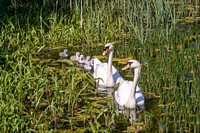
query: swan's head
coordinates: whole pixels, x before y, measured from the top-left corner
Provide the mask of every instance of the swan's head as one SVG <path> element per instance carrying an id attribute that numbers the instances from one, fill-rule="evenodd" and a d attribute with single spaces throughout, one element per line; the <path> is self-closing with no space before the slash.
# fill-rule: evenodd
<path id="1" fill-rule="evenodd" d="M 67 48 L 66 50 L 65 48 L 64 53 L 67 54 L 68 52 Z"/>
<path id="2" fill-rule="evenodd" d="M 104 46 L 104 50 L 102 54 L 104 56 L 109 52 L 113 51 L 114 49 L 114 47 L 112 43 L 108 43 Z"/>
<path id="3" fill-rule="evenodd" d="M 81 54 L 79 59 L 81 60 L 79 61 L 84 61 L 85 59 L 84 55 Z"/>
<path id="4" fill-rule="evenodd" d="M 86 59 L 88 61 L 91 59 L 90 56 L 87 56 Z"/>
<path id="5" fill-rule="evenodd" d="M 126 66 L 122 68 L 122 70 L 126 70 L 130 68 L 134 68 L 135 69 L 136 68 L 140 68 L 141 67 L 140 63 L 136 60 L 129 60 L 126 64 Z"/>
<path id="6" fill-rule="evenodd" d="M 76 57 L 79 57 L 80 56 L 80 52 L 76 52 Z"/>

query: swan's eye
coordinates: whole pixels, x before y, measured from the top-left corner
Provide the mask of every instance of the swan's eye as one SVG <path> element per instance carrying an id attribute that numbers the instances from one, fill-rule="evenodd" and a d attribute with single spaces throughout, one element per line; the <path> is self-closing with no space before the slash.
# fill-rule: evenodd
<path id="1" fill-rule="evenodd" d="M 130 67 L 133 62 L 127 62 L 126 65 L 130 65 Z"/>
<path id="2" fill-rule="evenodd" d="M 108 47 L 110 46 L 105 46 L 107 47 L 104 47 L 104 51 L 105 51 L 110 48 Z"/>

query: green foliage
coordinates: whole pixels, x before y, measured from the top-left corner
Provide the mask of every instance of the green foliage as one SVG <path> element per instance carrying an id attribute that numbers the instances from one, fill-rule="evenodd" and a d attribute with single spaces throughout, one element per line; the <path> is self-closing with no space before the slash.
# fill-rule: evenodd
<path id="1" fill-rule="evenodd" d="M 16 51 L 8 56 L 7 62 L 5 68 L 1 70 L 0 83 L 1 93 L 0 97 L 1 105 L 0 111 L 1 117 L 1 123 L 0 127 L 2 132 L 16 132 L 30 130 L 31 128 L 34 130 L 41 130 L 40 127 L 43 122 L 49 119 L 51 123 L 46 123 L 43 127 L 50 127 L 53 122 L 55 127 L 57 120 L 64 116 L 66 111 L 73 113 L 75 108 L 77 108 L 77 103 L 80 102 L 80 95 L 84 92 L 89 91 L 87 89 L 89 84 L 94 86 L 94 80 L 92 80 L 90 74 L 86 73 L 80 76 L 81 73 L 73 67 L 66 71 L 66 75 L 58 74 L 49 70 L 47 65 L 41 62 L 37 63 L 33 61 L 32 56 L 28 53 L 33 51 L 29 49 L 29 45 L 27 45 L 22 48 L 17 49 Z"/>
<path id="2" fill-rule="evenodd" d="M 90 73 L 86 73 L 75 67 L 67 65 L 64 63 L 56 67 L 49 65 L 47 57 L 54 61 L 53 55 L 47 50 L 57 48 L 69 48 L 73 54 L 75 50 L 80 49 L 87 54 L 94 55 L 100 54 L 102 47 L 96 43 L 115 42 L 115 57 L 122 59 L 130 57 L 139 60 L 142 64 L 142 73 L 139 84 L 146 97 L 146 112 L 142 116 L 146 127 L 146 131 L 157 130 L 161 132 L 175 131 L 176 132 L 199 132 L 199 122 L 200 118 L 198 114 L 200 110 L 199 73 L 199 58 L 200 42 L 199 18 L 197 17 L 199 13 L 199 0 L 188 3 L 183 1 L 149 0 L 138 1 L 126 0 L 99 1 L 97 0 L 84 0 L 81 8 L 81 0 L 64 0 L 33 1 L 15 0 L 12 1 L 0 0 L 0 29 L 0 118 L 0 132 L 35 132 L 58 131 L 62 129 L 76 130 L 81 124 L 85 131 L 94 132 L 112 132 L 115 124 L 119 115 L 113 105 L 112 100 L 107 99 L 109 102 L 102 107 L 94 107 L 93 103 L 88 98 L 97 96 L 95 94 L 96 83 Z M 133 74 L 129 72 L 121 74 L 126 78 Z M 123 64 L 114 62 L 119 70 Z M 125 131 L 124 127 L 120 125 L 120 131 Z M 154 101 L 154 95 L 158 100 Z M 40 57 L 39 61 L 34 58 Z"/>

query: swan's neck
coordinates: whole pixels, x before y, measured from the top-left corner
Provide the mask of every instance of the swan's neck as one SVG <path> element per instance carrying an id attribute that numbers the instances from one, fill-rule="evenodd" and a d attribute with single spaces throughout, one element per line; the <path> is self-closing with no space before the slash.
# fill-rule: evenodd
<path id="1" fill-rule="evenodd" d="M 134 97 L 135 99 L 135 94 L 136 88 L 138 81 L 140 73 L 140 68 L 135 68 L 134 71 L 134 77 L 132 86 L 131 90 L 130 97 Z"/>
<path id="2" fill-rule="evenodd" d="M 79 60 L 80 57 L 77 53 L 75 57 L 77 59 L 75 60 Z"/>
<path id="3" fill-rule="evenodd" d="M 114 82 L 112 72 L 113 74 L 112 69 L 112 65 L 113 51 L 110 51 L 108 57 L 107 71 L 107 77 L 106 86 L 112 87 L 113 85 L 114 87 Z"/>
<path id="4" fill-rule="evenodd" d="M 140 68 L 135 68 L 134 73 L 134 77 L 131 87 L 131 89 L 128 100 L 125 106 L 127 106 L 127 107 L 136 109 L 136 102 L 135 93 L 138 80 L 140 72 Z"/>

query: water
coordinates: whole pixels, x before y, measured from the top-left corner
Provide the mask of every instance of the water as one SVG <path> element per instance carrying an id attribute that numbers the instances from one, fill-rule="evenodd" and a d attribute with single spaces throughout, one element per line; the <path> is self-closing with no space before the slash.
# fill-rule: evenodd
<path id="1" fill-rule="evenodd" d="M 91 91 L 81 94 L 81 100 L 77 104 L 74 112 L 66 112 L 67 116 L 56 125 L 57 129 L 61 132 L 65 131 L 90 132 L 89 127 L 95 131 L 120 132 L 172 132 L 176 131 L 193 132 L 198 132 L 199 122 L 198 124 L 199 117 L 194 115 L 200 110 L 199 106 L 198 91 L 200 80 L 198 73 L 199 69 L 199 56 L 198 52 L 199 48 L 199 44 L 195 38 L 190 40 L 176 40 L 177 38 L 172 35 L 172 39 L 162 44 L 159 42 L 153 42 L 148 45 L 138 45 L 136 40 L 123 40 L 115 44 L 115 52 L 113 61 L 113 65 L 118 69 L 120 73 L 126 80 L 133 80 L 133 71 L 128 71 L 124 72 L 120 71 L 128 59 L 136 59 L 140 61 L 142 66 L 141 76 L 139 81 L 139 85 L 144 93 L 145 99 L 145 111 L 137 114 L 137 121 L 132 126 L 130 123 L 128 114 L 120 114 L 114 100 L 113 95 L 116 88 L 110 88 L 109 91 L 89 86 L 87 89 L 91 89 Z M 68 69 L 72 67 L 76 67 L 78 66 L 73 64 L 68 58 L 59 58 L 59 52 L 66 48 L 66 47 L 61 47 L 57 49 L 47 50 L 42 51 L 36 56 L 41 60 L 45 62 L 50 67 L 59 69 L 59 71 Z M 103 62 L 107 62 L 107 58 L 101 56 L 102 49 L 103 45 L 98 46 L 95 48 L 89 47 L 83 51 L 81 45 L 73 49 L 72 47 L 68 47 L 69 55 L 73 55 L 78 51 L 90 56 L 94 55 L 99 58 Z M 189 33 L 187 24 L 185 28 L 183 25 L 183 33 L 188 39 Z M 78 70 L 83 73 L 87 73 L 81 68 Z M 190 107 L 190 111 L 186 109 Z"/>
<path id="2" fill-rule="evenodd" d="M 157 122 L 150 117 L 149 117 L 147 121 L 150 121 L 154 123 L 153 125 L 145 125 L 144 120 L 144 114 L 149 115 L 148 112 L 154 113 L 152 114 L 155 115 L 154 112 L 156 112 L 156 116 L 153 117 L 155 117 L 159 116 L 158 112 L 161 113 L 160 110 L 161 110 L 158 106 L 158 98 L 154 97 L 154 95 L 153 94 L 149 94 L 144 92 L 146 104 L 145 102 L 145 113 L 144 111 L 140 113 L 137 114 L 137 118 L 138 118 L 134 128 L 131 126 L 128 114 L 120 114 L 119 112 L 122 110 L 118 110 L 117 104 L 116 104 L 114 99 L 113 94 L 116 89 L 117 88 L 109 88 L 99 87 L 97 88 L 92 88 L 93 92 L 89 93 L 85 93 L 81 94 L 81 97 L 83 97 L 83 101 L 87 101 L 88 102 L 78 103 L 78 107 L 74 113 L 73 112 L 73 116 L 70 116 L 70 112 L 68 112 L 70 118 L 67 121 L 58 123 L 57 127 L 61 132 L 71 130 L 71 127 L 68 125 L 72 124 L 72 127 L 76 128 L 76 131 L 81 131 L 87 132 L 88 123 L 87 119 L 89 119 L 87 114 L 84 110 L 89 106 L 93 110 L 89 110 L 90 114 L 97 115 L 99 115 L 100 111 L 105 108 L 111 109 L 113 111 L 119 111 L 118 117 L 115 117 L 113 124 L 111 121 L 112 113 L 107 110 L 106 115 L 107 113 L 108 117 L 106 121 L 104 117 L 98 121 L 102 121 L 101 126 L 105 126 L 105 129 L 107 129 L 107 126 L 110 126 L 110 131 L 119 132 L 124 131 L 122 132 L 137 131 L 143 132 L 146 130 L 157 130 L 157 126 L 154 126 Z M 46 62 L 49 67 L 51 67 L 63 69 L 67 69 L 70 67 L 79 67 L 76 65 L 72 65 L 69 59 L 69 57 L 67 58 L 60 58 L 58 55 L 59 51 L 63 51 L 61 49 L 55 50 L 48 50 L 45 52 L 41 52 L 41 55 L 36 55 L 45 62 Z M 125 61 L 120 64 L 116 61 L 112 62 L 116 66 L 123 66 Z M 133 77 L 133 76 L 132 74 L 128 76 L 131 81 Z M 83 72 L 87 72 L 81 68 L 80 70 Z M 106 61 L 105 57 L 101 60 Z M 73 121 L 73 123 L 70 123 L 70 119 Z M 42 53 L 48 53 L 48 55 L 44 54 Z M 125 74 L 121 74 L 124 75 L 125 77 Z M 84 104 L 87 103 L 86 105 Z M 107 107 L 110 106 L 109 108 Z"/>

